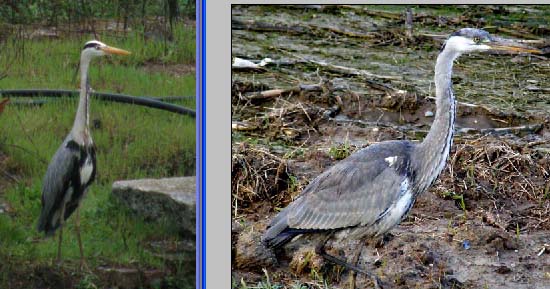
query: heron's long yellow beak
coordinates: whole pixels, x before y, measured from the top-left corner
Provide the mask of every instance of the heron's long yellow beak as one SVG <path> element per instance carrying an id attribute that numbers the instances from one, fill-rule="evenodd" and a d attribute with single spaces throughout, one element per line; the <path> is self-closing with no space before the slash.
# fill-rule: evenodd
<path id="1" fill-rule="evenodd" d="M 487 44 L 491 49 L 496 50 L 513 52 L 520 53 L 530 53 L 541 54 L 542 52 L 543 51 L 533 48 L 520 46 L 514 43 L 514 44 L 499 42 L 495 42 L 497 43 L 489 43 Z"/>
<path id="2" fill-rule="evenodd" d="M 126 55 L 127 55 L 131 54 L 131 52 L 121 49 L 114 47 L 107 46 L 105 47 L 100 48 L 105 52 L 109 54 Z"/>

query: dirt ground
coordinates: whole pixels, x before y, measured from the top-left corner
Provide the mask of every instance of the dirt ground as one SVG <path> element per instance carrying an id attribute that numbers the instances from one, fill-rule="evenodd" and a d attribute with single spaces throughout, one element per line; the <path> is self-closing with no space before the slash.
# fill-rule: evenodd
<path id="1" fill-rule="evenodd" d="M 232 57 L 256 62 L 269 57 L 272 62 L 264 66 L 232 68 L 232 272 L 233 288 L 348 288 L 350 272 L 323 260 L 315 254 L 307 238 L 297 239 L 278 252 L 268 252 L 258 242 L 270 219 L 296 197 L 312 178 L 356 150 L 381 141 L 399 139 L 421 141 L 429 129 L 435 110 L 433 98 L 433 68 L 439 48 L 448 34 L 462 27 L 489 27 L 490 32 L 502 37 L 529 39 L 529 44 L 542 50 L 543 55 L 464 55 L 454 64 L 453 85 L 458 104 L 454 141 L 451 154 L 443 173 L 429 191 L 419 197 L 408 217 L 381 240 L 371 240 L 364 245 L 352 240 L 328 243 L 328 251 L 350 261 L 358 246 L 361 250 L 358 265 L 377 275 L 387 288 L 550 288 L 550 118 L 547 113 L 550 108 L 550 64 L 549 60 L 550 32 L 545 25 L 550 19 L 548 7 L 522 6 L 413 6 L 413 32 L 408 36 L 405 27 L 405 6 L 232 6 Z M 357 288 L 370 288 L 372 281 L 359 274 L 356 281 Z"/>

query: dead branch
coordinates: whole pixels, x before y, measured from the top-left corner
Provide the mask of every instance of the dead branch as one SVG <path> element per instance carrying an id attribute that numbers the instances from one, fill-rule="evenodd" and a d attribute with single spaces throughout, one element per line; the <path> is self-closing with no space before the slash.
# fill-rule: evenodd
<path id="1" fill-rule="evenodd" d="M 258 21 L 250 20 L 245 21 L 234 18 L 231 20 L 232 30 L 246 30 L 260 32 L 280 32 L 297 35 L 310 33 L 307 28 L 302 26 L 296 25 L 291 26 L 283 24 L 272 24 Z"/>
<path id="2" fill-rule="evenodd" d="M 232 130 L 239 131 L 251 131 L 257 129 L 258 126 L 254 124 L 248 122 L 242 121 L 232 121 Z"/>
<path id="3" fill-rule="evenodd" d="M 342 66 L 338 65 L 334 65 L 323 61 L 319 61 L 308 59 L 299 56 L 295 56 L 304 60 L 314 64 L 318 65 L 327 69 L 328 71 L 341 74 L 359 76 L 367 78 L 389 79 L 390 80 L 401 80 L 401 77 L 393 76 L 388 76 L 375 74 L 368 71 L 359 69 Z"/>
<path id="4" fill-rule="evenodd" d="M 298 92 L 301 90 L 298 88 L 292 88 L 290 89 L 275 89 L 257 92 L 245 93 L 247 94 L 242 95 L 242 98 L 246 100 L 258 100 L 263 101 L 281 96 L 283 94 L 289 93 L 292 92 Z"/>
<path id="5" fill-rule="evenodd" d="M 471 134 L 494 135 L 516 134 L 517 135 L 523 133 L 537 133 L 543 126 L 543 124 L 534 124 L 532 125 L 528 125 L 512 127 L 498 128 L 479 129 L 473 128 L 463 128 L 457 129 L 457 134 Z"/>

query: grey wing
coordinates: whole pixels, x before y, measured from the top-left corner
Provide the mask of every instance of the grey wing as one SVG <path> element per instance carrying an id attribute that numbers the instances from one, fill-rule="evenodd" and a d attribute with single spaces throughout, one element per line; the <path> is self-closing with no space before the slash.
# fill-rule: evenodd
<path id="1" fill-rule="evenodd" d="M 312 181 L 297 200 L 288 207 L 287 224 L 289 228 L 302 229 L 335 229 L 361 225 L 368 225 L 373 223 L 402 195 L 402 185 L 406 181 L 409 163 L 409 152 L 406 146 L 395 142 L 388 144 L 384 147 L 375 145 L 362 150 L 335 165 Z"/>
<path id="2" fill-rule="evenodd" d="M 71 189 L 71 184 L 75 178 L 76 173 L 78 178 L 78 154 L 67 146 L 65 141 L 55 154 L 50 163 L 43 181 L 42 196 L 42 210 L 38 226 L 39 231 L 50 231 L 51 229 L 55 230 L 52 218 L 55 214 L 55 211 L 59 210 L 67 191 Z"/>

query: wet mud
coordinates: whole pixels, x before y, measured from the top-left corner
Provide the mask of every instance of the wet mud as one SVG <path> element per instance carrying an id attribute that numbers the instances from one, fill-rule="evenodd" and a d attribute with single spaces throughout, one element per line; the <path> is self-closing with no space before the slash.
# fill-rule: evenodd
<path id="1" fill-rule="evenodd" d="M 232 57 L 251 61 L 258 65 L 233 67 L 232 74 L 232 275 L 234 288 L 349 288 L 351 272 L 320 259 L 306 238 L 296 240 L 279 252 L 266 251 L 258 241 L 270 219 L 296 197 L 312 178 L 356 150 L 378 142 L 395 139 L 421 141 L 429 130 L 435 112 L 433 70 L 437 53 L 446 36 L 461 27 L 483 27 L 501 37 L 527 39 L 529 44 L 542 50 L 542 55 L 479 54 L 462 56 L 454 65 L 453 86 L 458 103 L 454 142 L 447 165 L 436 183 L 419 198 L 405 220 L 382 239 L 360 244 L 354 240 L 326 244 L 329 252 L 349 260 L 359 251 L 358 265 L 377 275 L 386 288 L 550 288 L 550 90 L 549 31 L 545 23 L 550 20 L 548 7 L 524 6 L 412 6 L 412 30 L 407 29 L 406 6 L 232 6 Z M 371 279 L 357 275 L 356 288 L 372 288 Z"/>

